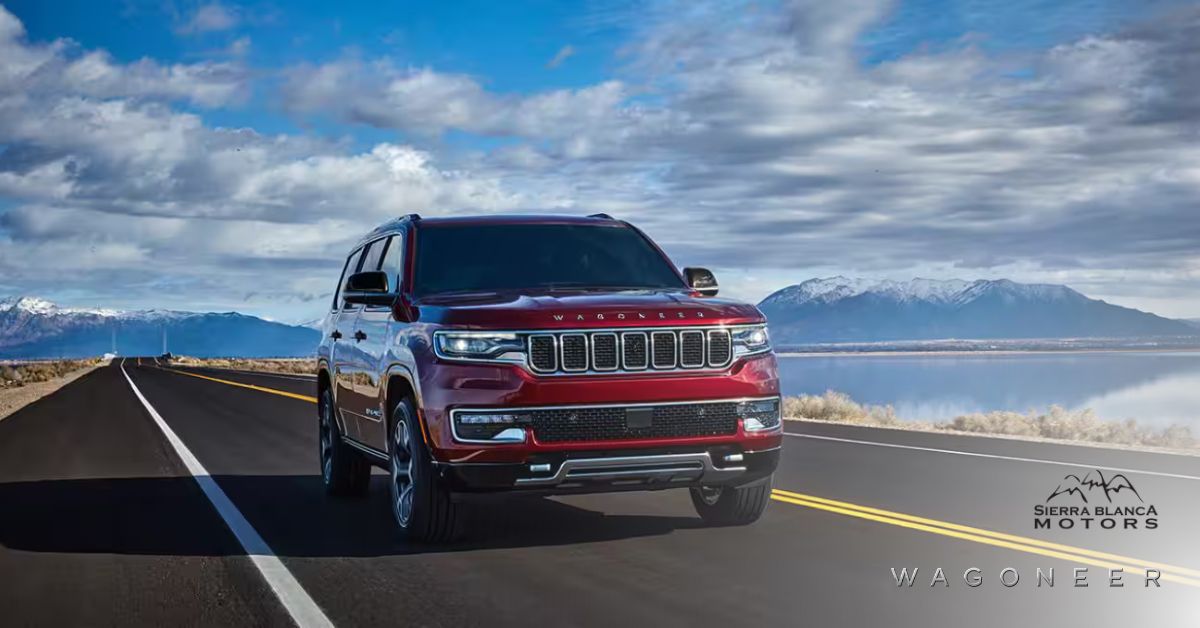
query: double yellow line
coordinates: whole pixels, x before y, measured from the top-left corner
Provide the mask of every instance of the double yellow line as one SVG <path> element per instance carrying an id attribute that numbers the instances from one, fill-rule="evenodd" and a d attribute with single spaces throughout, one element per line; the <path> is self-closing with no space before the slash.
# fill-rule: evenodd
<path id="1" fill-rule="evenodd" d="M 1108 569 L 1122 569 L 1131 574 L 1145 573 L 1147 569 L 1158 570 L 1162 574 L 1160 579 L 1200 588 L 1200 570 L 1091 550 L 1025 537 L 850 503 L 775 488 L 771 497 L 775 501 L 819 510 L 997 547 Z M 174 369 L 162 369 L 179 374 L 233 386 L 315 403 L 315 397 Z"/>
<path id="2" fill-rule="evenodd" d="M 217 378 L 181 370 L 173 369 L 162 369 L 170 372 L 224 384 L 258 391 L 314 403 L 318 402 L 317 397 L 295 393 L 239 382 Z"/>
<path id="3" fill-rule="evenodd" d="M 920 531 L 1012 550 L 1055 558 L 1071 562 L 1110 569 L 1122 569 L 1129 574 L 1143 574 L 1148 569 L 1160 571 L 1162 580 L 1200 588 L 1200 570 L 1091 550 L 958 524 L 783 490 L 774 489 L 771 498 L 776 501 Z"/>

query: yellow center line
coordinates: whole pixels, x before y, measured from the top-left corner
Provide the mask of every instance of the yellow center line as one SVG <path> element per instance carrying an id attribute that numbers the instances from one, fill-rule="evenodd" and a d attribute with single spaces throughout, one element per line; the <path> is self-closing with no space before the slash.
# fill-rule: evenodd
<path id="1" fill-rule="evenodd" d="M 229 385 L 263 392 L 314 403 L 318 401 L 316 397 L 260 386 L 245 383 L 222 379 L 174 369 L 160 369 L 170 372 Z"/>
<path id="2" fill-rule="evenodd" d="M 1101 559 L 1137 563 L 1146 561 L 1115 554 L 1084 549 L 1037 539 L 993 531 L 890 511 L 809 495 L 779 489 L 775 489 L 774 493 L 782 496 L 851 509 L 903 520 L 946 528 L 963 532 L 1024 544 L 1085 555 Z M 1200 570 L 1177 566 L 1155 561 L 1150 567 L 1173 571 L 1192 576 L 1200 576 Z"/>
<path id="3" fill-rule="evenodd" d="M 968 541 L 1110 569 L 1123 569 L 1127 571 L 1141 572 L 1147 569 L 1156 569 L 1162 573 L 1161 579 L 1200 588 L 1200 579 L 1186 577 L 1175 573 L 1196 573 L 1195 570 L 1062 545 L 930 519 L 794 493 L 776 489 L 772 495 L 772 499 L 781 502 L 854 517 Z"/>
<path id="4" fill-rule="evenodd" d="M 1141 572 L 1148 568 L 1162 571 L 1161 579 L 1200 588 L 1200 580 L 1176 574 L 1200 576 L 1200 570 L 1143 560 L 1025 537 L 885 510 L 779 489 L 774 489 L 772 499 L 781 502 L 854 517 L 983 544 L 1105 568 Z M 309 402 L 317 403 L 316 397 L 173 369 L 162 369 L 178 374 Z"/>

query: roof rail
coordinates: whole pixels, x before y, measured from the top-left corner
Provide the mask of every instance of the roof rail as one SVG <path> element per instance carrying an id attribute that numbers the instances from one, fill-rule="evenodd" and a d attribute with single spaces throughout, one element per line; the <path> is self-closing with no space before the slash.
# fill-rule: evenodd
<path id="1" fill-rule="evenodd" d="M 595 213 L 587 216 L 589 218 L 605 219 L 612 220 L 613 218 L 612 216 L 606 213 Z"/>
<path id="2" fill-rule="evenodd" d="M 420 221 L 422 217 L 416 213 L 411 213 L 401 217 L 400 220 L 409 220 L 413 222 Z"/>

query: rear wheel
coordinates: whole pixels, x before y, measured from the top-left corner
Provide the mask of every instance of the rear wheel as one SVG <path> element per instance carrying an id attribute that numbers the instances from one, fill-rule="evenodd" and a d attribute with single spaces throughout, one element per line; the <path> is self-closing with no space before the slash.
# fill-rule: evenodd
<path id="1" fill-rule="evenodd" d="M 432 461 L 423 440 L 415 409 L 409 399 L 403 399 L 393 411 L 389 443 L 390 475 L 390 495 L 394 518 L 402 534 L 412 540 L 424 542 L 447 542 L 460 537 L 462 529 L 461 506 L 451 500 L 450 493 L 434 475 Z"/>
<path id="2" fill-rule="evenodd" d="M 692 501 L 697 512 L 707 525 L 714 526 L 732 526 L 747 525 L 758 520 L 769 502 L 773 476 L 746 485 L 734 487 L 702 487 L 690 489 Z"/>
<path id="3" fill-rule="evenodd" d="M 336 418 L 336 410 L 329 389 L 321 393 L 319 405 L 319 458 L 324 486 L 327 494 L 360 496 L 366 493 L 370 476 L 370 465 L 356 452 L 343 442 Z"/>

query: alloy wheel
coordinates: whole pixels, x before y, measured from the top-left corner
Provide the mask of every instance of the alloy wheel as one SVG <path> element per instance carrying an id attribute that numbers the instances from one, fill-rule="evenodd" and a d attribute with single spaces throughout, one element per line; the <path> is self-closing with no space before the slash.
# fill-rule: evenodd
<path id="1" fill-rule="evenodd" d="M 333 466 L 334 431 L 333 426 L 333 411 L 330 404 L 327 402 L 322 404 L 321 417 L 319 431 L 319 441 L 321 464 L 323 478 L 326 483 L 331 482 Z"/>
<path id="2" fill-rule="evenodd" d="M 391 460 L 392 492 L 393 509 L 397 520 L 402 527 L 406 528 L 412 515 L 413 503 L 413 480 L 412 476 L 414 460 L 411 449 L 412 445 L 406 421 L 400 420 L 395 424 L 390 455 Z"/>

